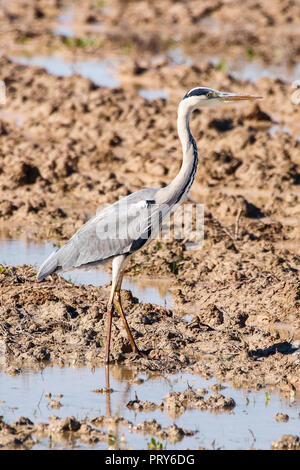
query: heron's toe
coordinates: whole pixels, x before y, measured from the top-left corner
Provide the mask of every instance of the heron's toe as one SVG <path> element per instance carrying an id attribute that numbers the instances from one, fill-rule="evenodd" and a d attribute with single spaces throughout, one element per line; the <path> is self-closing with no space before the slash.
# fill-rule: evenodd
<path id="1" fill-rule="evenodd" d="M 141 357 L 145 359 L 148 359 L 149 361 L 149 356 L 148 356 L 151 350 L 150 348 L 149 350 L 143 351 L 139 350 L 135 351 L 136 354 Z"/>

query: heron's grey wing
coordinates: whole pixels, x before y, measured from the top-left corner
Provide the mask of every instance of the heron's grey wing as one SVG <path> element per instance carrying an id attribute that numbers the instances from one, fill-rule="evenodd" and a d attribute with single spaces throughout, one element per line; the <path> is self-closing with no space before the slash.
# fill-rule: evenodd
<path id="1" fill-rule="evenodd" d="M 157 210 L 155 206 L 155 196 L 159 188 L 146 188 L 130 195 L 124 198 L 99 212 L 78 230 L 68 242 L 49 256 L 39 269 L 37 279 L 41 280 L 49 274 L 55 271 L 81 267 L 102 262 L 114 256 L 132 252 L 142 247 L 157 226 L 161 218 L 157 214 Z"/>

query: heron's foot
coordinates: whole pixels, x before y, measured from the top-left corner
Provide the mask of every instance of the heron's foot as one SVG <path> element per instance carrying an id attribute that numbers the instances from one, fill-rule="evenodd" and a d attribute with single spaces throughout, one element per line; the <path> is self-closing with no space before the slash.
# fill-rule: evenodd
<path id="1" fill-rule="evenodd" d="M 148 359 L 149 360 L 148 354 L 149 354 L 151 350 L 143 351 L 139 350 L 136 346 L 136 348 L 134 348 L 133 352 L 137 355 L 145 359 Z"/>

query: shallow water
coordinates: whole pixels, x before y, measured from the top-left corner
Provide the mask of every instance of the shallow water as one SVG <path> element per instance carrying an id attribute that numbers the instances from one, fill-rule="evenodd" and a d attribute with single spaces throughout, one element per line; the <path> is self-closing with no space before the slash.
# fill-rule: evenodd
<path id="1" fill-rule="evenodd" d="M 271 66 L 265 66 L 260 62 L 256 60 L 253 61 L 237 61 L 231 65 L 232 71 L 232 75 L 236 78 L 243 80 L 247 80 L 253 82 L 255 82 L 261 78 L 265 77 L 270 78 L 279 78 L 283 80 L 288 82 L 292 82 L 299 79 L 300 73 L 300 62 L 293 67 L 269 65 Z"/>
<path id="2" fill-rule="evenodd" d="M 203 62 L 208 61 L 212 63 L 217 68 L 219 68 L 225 71 L 237 79 L 255 82 L 264 77 L 281 79 L 287 82 L 292 82 L 300 79 L 300 63 L 297 63 L 293 66 L 288 66 L 284 63 L 279 65 L 271 64 L 267 65 L 258 59 L 257 58 L 247 59 L 243 57 L 236 58 L 224 55 L 216 56 L 199 55 L 195 56 L 188 55 L 179 47 L 168 52 L 167 56 L 172 60 L 172 64 L 175 66 L 179 64 L 191 65 L 199 65 Z"/>
<path id="3" fill-rule="evenodd" d="M 176 48 L 170 50 L 167 55 L 172 61 L 173 65 L 178 65 L 182 64 L 187 65 L 193 65 L 194 62 L 191 57 L 183 53 L 182 49 L 180 47 L 176 47 Z"/>
<path id="4" fill-rule="evenodd" d="M 12 122 L 18 127 L 22 125 L 24 120 L 23 116 L 19 115 L 21 114 L 13 113 L 9 113 L 5 111 L 2 109 L 0 109 L 0 118 L 1 116 L 4 118 Z"/>
<path id="5" fill-rule="evenodd" d="M 56 35 L 61 35 L 67 37 L 74 37 L 74 32 L 72 28 L 67 26 L 58 26 L 53 29 L 53 34 Z"/>
<path id="6" fill-rule="evenodd" d="M 75 7 L 73 3 L 71 3 L 66 5 L 61 9 L 61 13 L 58 15 L 57 19 L 60 23 L 67 24 L 72 23 L 74 20 L 75 10 L 74 12 Z"/>
<path id="7" fill-rule="evenodd" d="M 298 63 L 294 66 L 289 67 L 285 64 L 279 65 L 266 65 L 257 59 L 246 60 L 245 58 L 234 59 L 226 56 L 224 57 L 207 57 L 206 59 L 212 62 L 213 65 L 224 68 L 227 72 L 237 79 L 255 82 L 264 77 L 271 78 L 279 78 L 288 82 L 292 82 L 300 78 L 300 63 Z"/>
<path id="8" fill-rule="evenodd" d="M 51 56 L 35 56 L 33 57 L 17 56 L 10 57 L 11 60 L 21 65 L 36 66 L 42 67 L 49 73 L 56 76 L 70 76 L 76 74 L 89 79 L 98 86 L 113 88 L 120 86 L 121 83 L 117 76 L 113 71 L 116 68 L 118 61 L 112 60 L 101 60 L 95 61 L 91 60 L 70 62 L 60 58 L 60 57 L 53 55 Z"/>
<path id="9" fill-rule="evenodd" d="M 167 55 L 171 60 L 174 66 L 181 64 L 190 65 L 200 65 L 202 62 L 207 61 L 211 62 L 216 67 L 222 69 L 237 79 L 255 82 L 264 77 L 273 78 L 279 78 L 287 82 L 292 82 L 300 78 L 300 63 L 298 63 L 293 66 L 287 66 L 286 64 L 276 65 L 273 64 L 267 65 L 258 59 L 254 58 L 248 60 L 244 57 L 234 58 L 230 56 L 213 56 L 201 55 L 193 56 L 185 54 L 181 48 L 177 47 L 167 53 Z"/>
<path id="10" fill-rule="evenodd" d="M 148 100 L 149 101 L 153 101 L 153 100 L 161 98 L 166 100 L 169 99 L 169 93 L 166 91 L 162 89 L 142 88 L 140 89 L 139 90 L 139 95 Z"/>
<path id="11" fill-rule="evenodd" d="M 299 432 L 299 399 L 282 399 L 278 394 L 264 391 L 254 392 L 237 390 L 227 386 L 221 393 L 234 399 L 237 405 L 232 412 L 213 413 L 208 411 L 188 410 L 175 419 L 171 417 L 164 411 L 136 412 L 125 407 L 129 400 L 134 400 L 136 394 L 140 400 L 148 400 L 158 404 L 171 391 L 184 391 L 189 385 L 195 388 L 209 388 L 216 380 L 205 380 L 195 374 L 181 373 L 147 380 L 146 373 L 137 376 L 145 381 L 141 384 L 132 384 L 132 371 L 126 367 L 115 366 L 110 368 L 110 387 L 115 391 L 109 395 L 92 392 L 105 386 L 105 368 L 98 368 L 93 371 L 86 367 L 79 368 L 65 367 L 47 367 L 39 372 L 33 372 L 26 368 L 19 376 L 11 376 L 0 371 L 0 414 L 4 416 L 5 422 L 13 422 L 20 416 L 26 416 L 35 423 L 46 422 L 50 416 L 66 417 L 73 416 L 77 419 L 92 419 L 97 416 L 110 414 L 123 416 L 135 425 L 145 420 L 154 419 L 163 426 L 169 426 L 175 424 L 183 429 L 197 431 L 196 435 L 187 437 L 178 443 L 162 442 L 167 449 L 196 449 L 200 446 L 210 449 L 245 449 L 250 448 L 269 449 L 272 441 L 279 438 L 284 434 L 294 434 Z M 122 438 L 123 448 L 146 449 L 152 436 L 132 432 L 120 425 L 115 431 L 117 439 Z M 56 443 L 43 438 L 34 448 L 63 447 L 63 443 Z M 52 398 L 60 401 L 63 406 L 58 410 L 49 407 L 49 400 L 44 394 L 51 392 Z M 276 422 L 274 416 L 279 412 L 289 414 L 289 422 Z M 102 442 L 95 445 L 94 448 L 106 449 L 109 443 Z M 88 447 L 80 443 L 76 443 L 81 448 Z M 56 398 L 57 394 L 63 394 L 62 398 Z"/>
<path id="12" fill-rule="evenodd" d="M 118 75 L 118 67 L 123 58 L 96 60 L 74 61 L 68 61 L 52 54 L 51 56 L 14 56 L 9 59 L 21 65 L 38 66 L 42 67 L 49 73 L 56 76 L 69 76 L 76 74 L 89 79 L 96 85 L 111 88 L 119 87 L 122 83 Z M 216 67 L 222 67 L 235 78 L 248 81 L 255 82 L 264 77 L 274 78 L 278 78 L 291 83 L 300 79 L 300 62 L 291 68 L 284 65 L 265 65 L 257 59 L 247 60 L 242 58 L 238 59 L 233 59 L 229 57 L 209 56 L 211 57 L 204 56 L 196 59 L 184 54 L 182 50 L 178 47 L 169 51 L 165 56 L 171 60 L 171 64 L 175 66 L 179 64 L 191 65 L 201 63 L 201 61 L 209 60 Z M 164 89 L 140 88 L 139 95 L 150 101 L 158 98 L 169 99 L 169 93 Z M 74 34 L 72 31 L 64 22 L 56 28 L 56 34 L 63 34 L 70 37 Z M 154 61 L 163 56 L 154 56 Z M 286 128 L 283 132 L 289 132 Z"/>
<path id="13" fill-rule="evenodd" d="M 56 35 L 62 35 L 68 37 L 74 37 L 75 35 L 72 25 L 72 24 L 74 20 L 74 5 L 72 4 L 68 4 L 62 8 L 62 12 L 58 15 L 57 20 L 60 26 L 56 26 L 53 30 L 53 34 Z"/>
<path id="14" fill-rule="evenodd" d="M 268 134 L 272 137 L 275 133 L 279 132 L 289 134 L 293 136 L 296 140 L 300 141 L 300 129 L 296 129 L 296 132 L 298 132 L 298 135 L 291 130 L 288 126 L 281 126 L 277 124 L 273 124 L 268 130 Z M 298 126 L 297 126 L 298 128 L 300 127 Z"/>
<path id="15" fill-rule="evenodd" d="M 54 55 L 52 56 L 39 56 L 29 57 L 17 56 L 11 57 L 11 60 L 21 65 L 36 66 L 42 67 L 49 73 L 56 76 L 70 76 L 76 74 L 80 75 L 81 77 L 88 78 L 96 85 L 109 88 L 115 88 L 120 86 L 121 82 L 118 77 L 118 68 L 119 60 L 102 60 L 98 61 L 92 60 L 70 62 Z M 138 93 L 149 102 L 158 98 L 169 99 L 169 93 L 164 89 L 140 88 Z"/>

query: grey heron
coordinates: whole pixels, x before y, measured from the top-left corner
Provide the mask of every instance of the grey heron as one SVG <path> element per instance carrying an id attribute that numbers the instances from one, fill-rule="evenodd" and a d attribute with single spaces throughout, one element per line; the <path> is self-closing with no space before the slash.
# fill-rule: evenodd
<path id="1" fill-rule="evenodd" d="M 178 109 L 177 128 L 182 147 L 183 155 L 182 165 L 178 174 L 170 184 L 162 188 L 147 188 L 139 190 L 121 199 L 99 212 L 81 227 L 66 243 L 50 255 L 39 269 L 37 276 L 39 282 L 53 272 L 78 268 L 88 268 L 106 263 L 112 260 L 112 284 L 107 309 L 107 331 L 105 357 L 105 363 L 109 363 L 112 319 L 115 307 L 123 321 L 133 353 L 147 358 L 145 353 L 141 352 L 138 348 L 132 334 L 122 307 L 120 292 L 125 264 L 131 255 L 146 245 L 158 233 L 164 219 L 179 206 L 188 192 L 194 180 L 198 162 L 198 156 L 196 143 L 191 133 L 189 124 L 191 115 L 194 110 L 204 107 L 244 100 L 253 100 L 260 98 L 252 95 L 223 92 L 203 87 L 196 87 L 187 92 L 179 104 Z"/>

